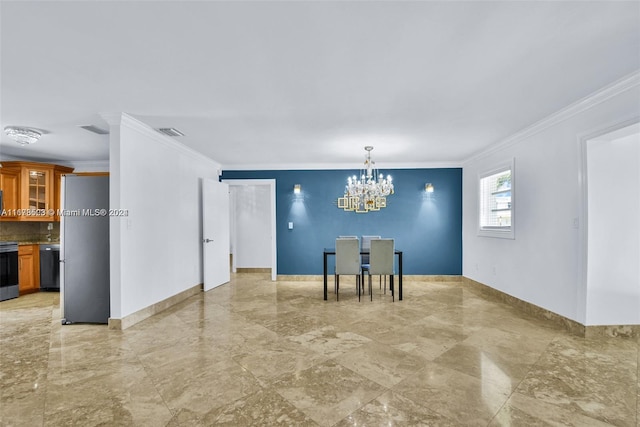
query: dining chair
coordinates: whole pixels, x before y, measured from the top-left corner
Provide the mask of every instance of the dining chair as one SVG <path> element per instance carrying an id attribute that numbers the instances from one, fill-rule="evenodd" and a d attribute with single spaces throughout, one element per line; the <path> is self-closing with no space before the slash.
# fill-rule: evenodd
<path id="1" fill-rule="evenodd" d="M 360 282 L 361 276 L 361 266 L 359 240 L 356 238 L 337 238 L 335 245 L 336 250 L 335 265 L 335 287 L 336 299 L 339 300 L 339 283 L 341 275 L 352 275 L 356 276 L 356 286 L 359 300 L 360 300 L 361 290 Z"/>
<path id="2" fill-rule="evenodd" d="M 364 250 L 369 250 L 371 246 L 370 242 L 373 240 L 381 239 L 381 236 L 367 236 L 363 235 L 361 239 L 361 248 Z M 369 255 L 362 255 L 363 264 L 368 264 L 369 259 Z"/>
<path id="3" fill-rule="evenodd" d="M 369 291 L 372 301 L 372 295 L 371 276 L 375 275 L 382 276 L 389 276 L 390 289 L 393 301 L 395 300 L 394 291 L 394 258 L 395 254 L 394 239 L 375 239 L 371 241 L 370 260 L 368 272 L 369 278 Z"/>
<path id="4" fill-rule="evenodd" d="M 337 237 L 343 239 L 359 239 L 359 237 L 358 236 L 354 236 L 348 235 L 350 236 L 345 235 L 341 235 Z M 364 292 L 364 274 L 365 273 L 361 274 L 360 284 L 361 288 L 361 292 Z"/>
<path id="5" fill-rule="evenodd" d="M 381 236 L 366 235 L 368 236 L 363 235 L 361 239 L 361 247 L 363 251 L 369 251 L 371 246 L 370 244 L 371 240 L 381 239 Z M 364 276 L 365 272 L 369 270 L 369 254 L 362 254 L 362 281 L 364 280 Z M 380 276 L 380 280 L 382 280 L 381 278 Z"/>

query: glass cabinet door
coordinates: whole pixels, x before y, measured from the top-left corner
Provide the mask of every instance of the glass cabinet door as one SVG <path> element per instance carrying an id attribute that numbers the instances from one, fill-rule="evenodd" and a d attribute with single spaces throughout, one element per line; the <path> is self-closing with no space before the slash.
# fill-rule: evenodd
<path id="1" fill-rule="evenodd" d="M 48 202 L 47 195 L 48 191 L 47 187 L 48 177 L 48 172 L 39 170 L 29 170 L 28 174 L 29 178 L 28 190 L 29 194 L 29 210 L 43 210 L 48 208 L 47 203 Z"/>

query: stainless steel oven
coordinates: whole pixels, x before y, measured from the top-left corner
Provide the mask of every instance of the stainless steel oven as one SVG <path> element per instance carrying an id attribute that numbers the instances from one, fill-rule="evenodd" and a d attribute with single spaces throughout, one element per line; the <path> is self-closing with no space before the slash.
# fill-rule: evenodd
<path id="1" fill-rule="evenodd" d="M 18 277 L 18 246 L 17 242 L 0 242 L 0 301 L 18 297 L 19 296 Z"/>

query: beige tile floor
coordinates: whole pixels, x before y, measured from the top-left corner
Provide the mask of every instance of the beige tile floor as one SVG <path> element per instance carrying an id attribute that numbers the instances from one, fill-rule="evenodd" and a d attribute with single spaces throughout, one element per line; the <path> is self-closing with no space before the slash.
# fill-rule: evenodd
<path id="1" fill-rule="evenodd" d="M 193 297 L 122 332 L 107 330 L 106 325 L 60 325 L 59 295 L 52 293 L 35 294 L 0 303 L 0 426 L 194 426 L 205 425 L 256 426 L 284 425 L 299 426 L 469 426 L 510 426 L 563 425 L 586 426 L 639 426 L 639 340 L 618 338 L 589 340 L 574 336 L 498 302 L 488 301 L 458 283 L 405 282 L 405 301 L 395 302 L 376 291 L 373 300 L 358 302 L 353 289 L 343 284 L 340 301 L 322 301 L 321 282 L 270 282 L 264 274 L 233 275 L 231 283 Z"/>

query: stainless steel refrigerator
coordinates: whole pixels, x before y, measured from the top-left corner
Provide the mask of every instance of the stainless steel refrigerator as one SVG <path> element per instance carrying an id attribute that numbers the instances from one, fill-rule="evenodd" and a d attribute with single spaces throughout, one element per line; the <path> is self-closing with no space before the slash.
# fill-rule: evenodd
<path id="1" fill-rule="evenodd" d="M 60 251 L 61 275 L 60 280 L 62 324 L 78 323 L 107 323 L 110 315 L 110 267 L 109 244 L 109 176 L 84 176 L 68 175 L 63 177 L 62 185 L 61 246 Z"/>

